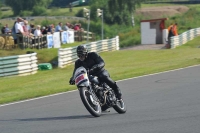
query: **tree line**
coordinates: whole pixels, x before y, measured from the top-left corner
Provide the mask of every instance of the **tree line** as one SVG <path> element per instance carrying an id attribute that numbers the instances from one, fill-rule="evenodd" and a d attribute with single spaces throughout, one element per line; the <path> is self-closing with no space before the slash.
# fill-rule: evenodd
<path id="1" fill-rule="evenodd" d="M 96 10 L 99 8 L 104 11 L 104 22 L 108 24 L 116 24 L 114 23 L 120 24 L 124 24 L 128 25 L 131 24 L 131 16 L 134 12 L 138 6 L 140 6 L 142 2 L 149 1 L 147 0 L 89 0 L 88 4 L 89 4 L 91 12 L 91 17 L 92 19 L 97 20 Z M 5 0 L 5 4 L 11 7 L 13 11 L 15 16 L 19 15 L 20 13 L 25 11 L 29 12 L 31 11 L 36 15 L 46 10 L 50 5 L 59 6 L 67 6 L 68 4 L 76 0 Z M 77 14 L 80 15 L 81 17 L 81 14 Z"/>

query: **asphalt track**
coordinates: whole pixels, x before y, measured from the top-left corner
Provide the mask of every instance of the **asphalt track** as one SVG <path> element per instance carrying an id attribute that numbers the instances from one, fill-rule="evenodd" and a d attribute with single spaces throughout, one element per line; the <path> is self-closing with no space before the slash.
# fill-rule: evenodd
<path id="1" fill-rule="evenodd" d="M 7 105 L 0 105 L 0 133 L 199 133 L 200 131 L 200 66 L 193 66 L 193 67 L 162 73 L 151 75 L 120 81 L 118 83 L 122 90 L 124 98 L 128 107 L 128 110 L 126 114 L 118 114 L 112 108 L 110 113 L 104 113 L 100 118 L 95 118 L 89 114 L 81 102 L 78 91 L 71 92 L 33 100 Z"/>

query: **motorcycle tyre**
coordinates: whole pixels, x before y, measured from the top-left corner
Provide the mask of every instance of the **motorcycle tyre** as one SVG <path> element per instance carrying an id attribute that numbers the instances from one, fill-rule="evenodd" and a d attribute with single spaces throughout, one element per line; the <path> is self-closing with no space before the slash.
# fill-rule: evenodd
<path id="1" fill-rule="evenodd" d="M 92 115 L 95 117 L 100 117 L 102 111 L 101 108 L 100 104 L 99 103 L 99 108 L 98 112 L 93 109 L 90 104 L 86 97 L 87 97 L 85 94 L 86 90 L 87 91 L 89 90 L 85 87 L 81 87 L 80 89 L 79 87 L 80 96 L 83 103 L 86 108 L 90 113 Z"/>
<path id="2" fill-rule="evenodd" d="M 123 108 L 122 108 L 117 104 L 113 106 L 114 110 L 120 114 L 122 114 L 126 113 L 127 109 L 126 104 L 125 105 L 123 98 L 121 102 L 123 102 Z"/>

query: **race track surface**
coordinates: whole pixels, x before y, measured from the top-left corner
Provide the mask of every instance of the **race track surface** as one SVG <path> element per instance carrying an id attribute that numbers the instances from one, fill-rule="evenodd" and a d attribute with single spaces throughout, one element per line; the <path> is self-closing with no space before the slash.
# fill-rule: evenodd
<path id="1" fill-rule="evenodd" d="M 199 133 L 200 131 L 200 66 L 192 67 L 174 71 L 130 79 L 123 81 L 119 81 L 118 84 L 121 88 L 125 102 L 126 102 L 128 109 L 126 114 L 118 114 L 112 108 L 110 113 L 104 113 L 100 118 L 95 118 L 89 114 L 81 102 L 78 91 L 63 94 L 15 104 L 0 107 L 0 133 Z"/>

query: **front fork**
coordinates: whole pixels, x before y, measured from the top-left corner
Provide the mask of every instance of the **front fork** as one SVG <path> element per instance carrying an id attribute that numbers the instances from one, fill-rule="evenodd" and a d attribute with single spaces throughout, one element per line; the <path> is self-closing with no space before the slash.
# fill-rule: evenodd
<path id="1" fill-rule="evenodd" d="M 87 87 L 88 88 L 88 90 L 90 92 L 91 95 L 90 95 L 90 99 L 92 101 L 93 104 L 97 105 L 98 103 L 101 104 L 93 89 L 92 89 L 92 86 L 90 85 Z M 97 102 L 99 102 L 97 103 Z"/>

